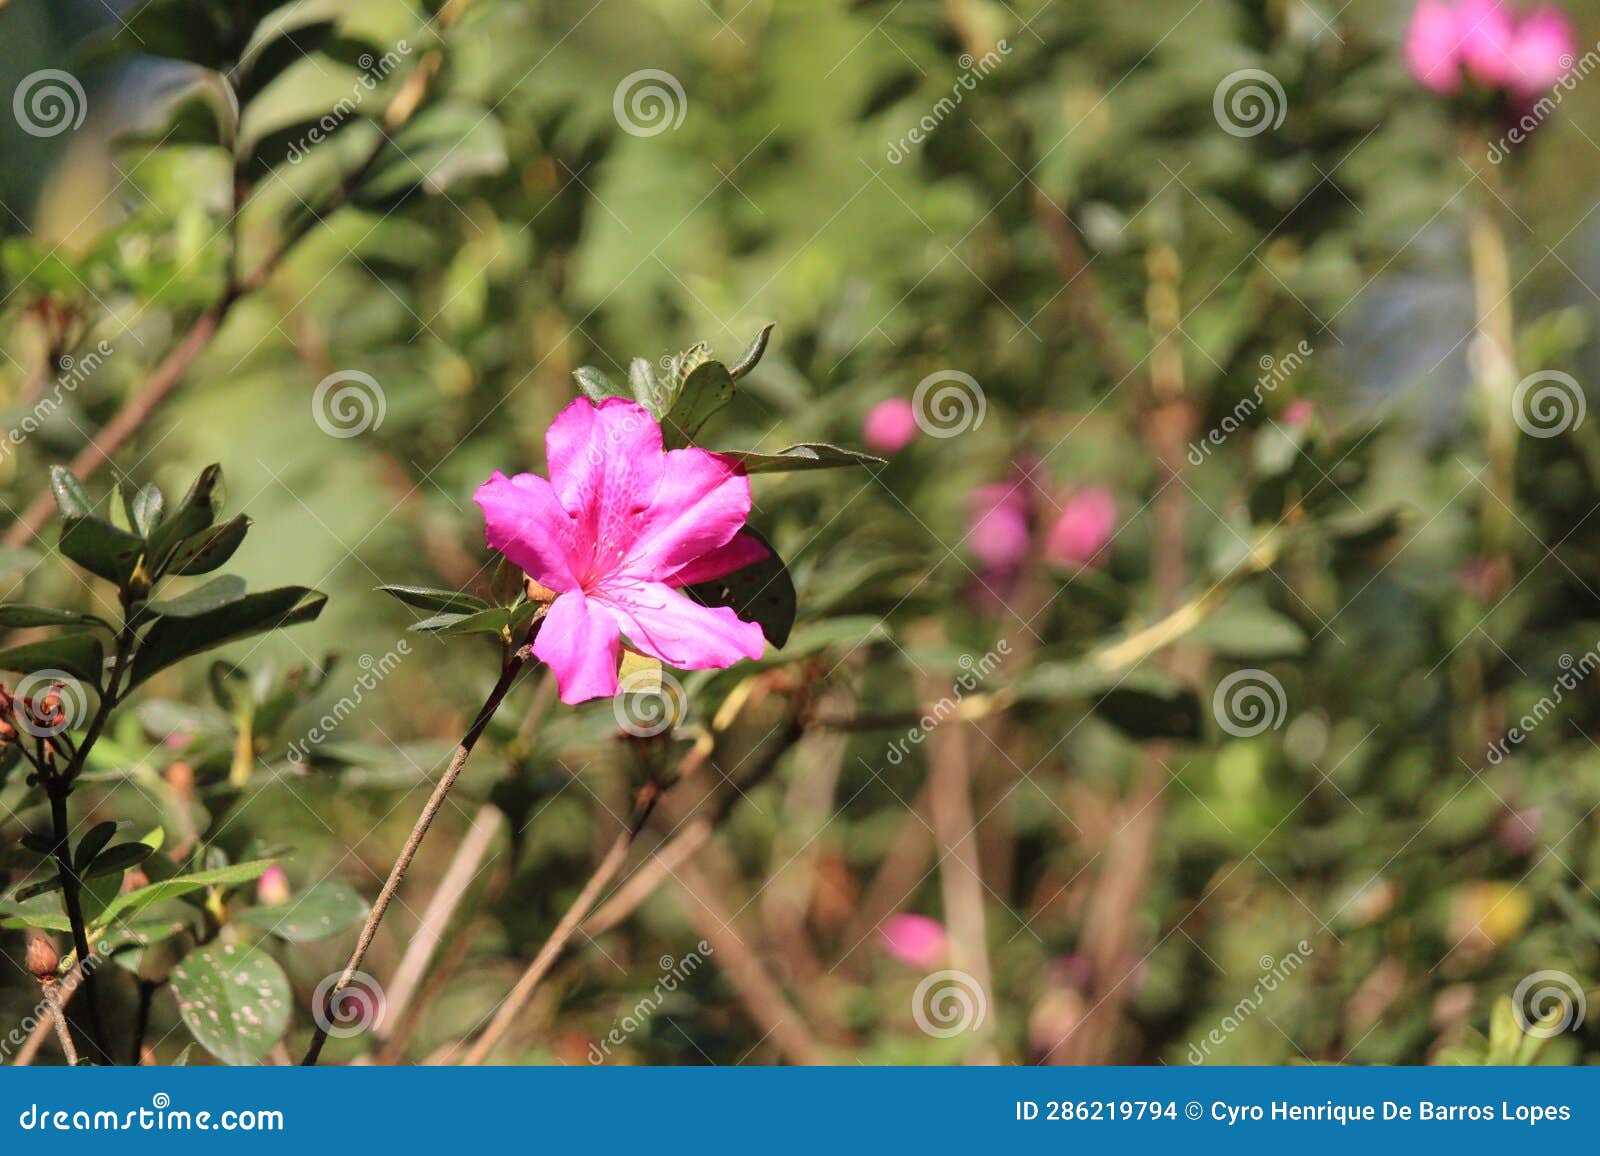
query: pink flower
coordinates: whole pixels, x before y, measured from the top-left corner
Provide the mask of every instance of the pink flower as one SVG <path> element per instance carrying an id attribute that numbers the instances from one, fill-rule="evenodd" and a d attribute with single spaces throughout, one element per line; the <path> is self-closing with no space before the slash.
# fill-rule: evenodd
<path id="1" fill-rule="evenodd" d="M 1403 52 L 1407 66 L 1415 79 L 1429 89 L 1442 94 L 1453 94 L 1459 90 L 1460 84 L 1457 14 L 1445 0 L 1422 0 L 1414 11 L 1406 33 Z"/>
<path id="2" fill-rule="evenodd" d="M 1524 19 L 1517 28 L 1509 49 L 1508 62 L 1508 84 L 1515 93 L 1525 99 L 1534 97 L 1555 85 L 1572 67 L 1577 47 L 1576 33 L 1569 19 L 1560 9 L 1547 6 L 1537 10 Z"/>
<path id="3" fill-rule="evenodd" d="M 266 869 L 257 880 L 257 899 L 263 906 L 281 906 L 289 902 L 291 895 L 291 887 L 284 869 L 276 863 Z"/>
<path id="4" fill-rule="evenodd" d="M 1480 85 L 1491 88 L 1505 87 L 1511 78 L 1510 51 L 1516 29 L 1512 15 L 1501 6 L 1501 0 L 1459 0 L 1456 14 L 1459 57 L 1469 77 Z"/>
<path id="5" fill-rule="evenodd" d="M 580 397 L 559 414 L 545 435 L 550 480 L 525 472 L 509 479 L 497 470 L 473 495 L 485 514 L 487 542 L 539 584 L 556 593 L 534 643 L 533 653 L 553 671 L 563 704 L 616 695 L 622 636 L 635 649 L 681 669 L 720 669 L 762 655 L 765 643 L 760 626 L 740 619 L 731 609 L 705 607 L 680 593 L 681 587 L 722 577 L 767 556 L 766 547 L 742 531 L 752 503 L 749 479 L 730 459 L 696 448 L 663 451 L 661 428 L 645 408 L 621 398 L 609 398 L 598 405 Z"/>
<path id="6" fill-rule="evenodd" d="M 1103 487 L 1088 487 L 1078 491 L 1068 499 L 1050 532 L 1045 547 L 1045 557 L 1059 566 L 1084 566 L 1094 561 L 1108 542 L 1116 523 L 1116 501 L 1111 492 Z"/>
<path id="7" fill-rule="evenodd" d="M 918 431 L 915 408 L 910 399 L 892 398 L 874 405 L 863 418 L 862 435 L 866 446 L 875 453 L 895 454 L 916 438 Z"/>
<path id="8" fill-rule="evenodd" d="M 1316 415 L 1316 408 L 1313 402 L 1302 398 L 1290 402 L 1285 408 L 1282 415 L 1283 421 L 1292 428 L 1299 428 L 1309 423 Z"/>
<path id="9" fill-rule="evenodd" d="M 906 913 L 897 913 L 886 918 L 880 926 L 879 935 L 885 952 L 897 961 L 914 968 L 925 969 L 933 967 L 944 959 L 947 948 L 947 935 L 943 926 L 937 921 L 926 916 Z"/>
<path id="10" fill-rule="evenodd" d="M 969 529 L 968 540 L 972 554 L 993 571 L 1013 571 L 1026 560 L 1030 551 L 1029 502 L 1028 483 L 1020 481 L 980 485 L 969 496 Z"/>

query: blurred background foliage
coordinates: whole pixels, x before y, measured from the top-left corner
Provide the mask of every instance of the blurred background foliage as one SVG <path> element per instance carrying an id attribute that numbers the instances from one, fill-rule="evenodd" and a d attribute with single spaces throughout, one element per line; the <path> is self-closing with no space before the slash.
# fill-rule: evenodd
<path id="1" fill-rule="evenodd" d="M 496 675 L 492 647 L 404 631 L 422 616 L 372 592 L 387 581 L 487 591 L 493 573 L 469 494 L 493 468 L 543 470 L 542 433 L 587 363 L 615 376 L 704 340 L 729 359 L 774 320 L 773 347 L 715 426 L 717 449 L 857 442 L 867 409 L 952 369 L 981 384 L 983 422 L 953 438 L 920 437 L 881 468 L 757 477 L 755 523 L 788 561 L 800 594 L 797 639 L 761 666 L 691 679 L 693 725 L 718 728 L 714 754 L 641 838 L 636 861 L 702 814 L 719 815 L 715 837 L 626 922 L 579 940 L 496 1055 L 505 1062 L 579 1062 L 704 937 L 711 960 L 608 1054 L 609 1062 L 1195 1061 L 1238 1062 L 1483 1060 L 1492 1004 L 1531 973 L 1557 969 L 1586 989 L 1600 972 L 1600 704 L 1586 681 L 1501 761 L 1486 748 L 1600 641 L 1596 423 L 1522 444 L 1509 542 L 1484 541 L 1489 484 L 1474 405 L 1469 211 L 1493 212 L 1509 238 L 1521 367 L 1596 379 L 1598 89 L 1588 82 L 1488 180 L 1444 107 L 1404 75 L 1397 49 L 1411 5 L 1384 0 L 1142 0 L 1138 3 L 476 0 L 439 9 L 393 0 L 300 6 L 304 21 L 237 68 L 262 2 L 0 3 L 0 89 L 45 66 L 70 71 L 87 93 L 83 126 L 42 138 L 0 118 L 1 393 L 17 424 L 70 357 L 106 340 L 113 350 L 0 466 L 0 499 L 17 516 L 43 491 L 45 466 L 77 456 L 221 301 L 227 312 L 171 393 L 115 454 L 112 474 L 176 486 L 215 459 L 258 526 L 234 562 L 257 585 L 304 581 L 330 594 L 321 620 L 233 653 L 266 699 L 290 676 L 297 705 L 277 703 L 240 771 L 237 714 L 214 704 L 201 670 L 161 676 L 97 754 L 96 817 L 152 818 L 244 857 L 280 853 L 294 889 L 334 880 L 372 895 L 452 743 Z M 481 1024 L 568 905 L 626 814 L 629 770 L 609 706 L 553 711 L 534 679 L 502 712 L 393 910 L 367 970 L 387 980 L 485 801 L 506 815 L 402 1031 L 333 1042 L 328 1057 L 427 1060 Z M 973 491 L 1023 471 L 1035 526 L 1084 485 L 1116 494 L 1117 530 L 1095 564 L 988 573 L 969 536 Z M 879 924 L 896 911 L 930 914 L 949 929 L 948 964 L 977 976 L 984 1022 L 949 1039 L 920 1031 L 912 1011 L 920 969 L 884 953 Z M 99 594 L 48 563 L 49 530 L 6 553 L 8 597 L 92 609 Z M 1237 669 L 1264 670 L 1284 689 L 1278 724 L 1246 738 L 1220 727 L 1212 691 Z M 1251 136 L 1224 131 L 1213 105 L 1220 80 L 1260 68 L 1282 85 L 1282 124 Z M 625 131 L 613 98 L 625 77 L 648 67 L 681 84 L 681 122 L 648 135 Z M 378 383 L 384 410 L 353 436 L 330 436 L 312 400 L 319 381 L 354 370 Z M 301 764 L 284 753 L 404 637 L 411 650 Z M 282 952 L 298 1003 L 345 958 L 347 934 Z M 1301 347 L 1284 381 L 1202 462 L 1178 460 Z M 1548 1041 L 1540 1061 L 1582 1062 L 1600 1047 L 1592 1023 Z M 187 1041 L 160 997 L 150 1038 L 164 1063 Z M 968 713 L 907 744 L 919 715 L 954 694 Z M 1246 1013 L 1239 1004 L 1293 951 L 1304 965 Z M 1180 606 L 1196 611 L 1170 647 L 1138 633 Z M 25 974 L 0 972 L 8 1020 L 37 998 Z M 9 827 L 26 826 L 31 797 L 16 780 L 0 795 Z M 234 100 L 173 56 L 233 70 Z M 906 135 L 952 92 L 961 100 L 921 144 Z M 1004 642 L 995 672 L 964 697 L 957 680 Z M 959 82 L 986 53 L 999 62 L 968 90 Z M 306 134 L 344 100 L 326 141 Z M 1575 7 L 1585 46 L 1600 27 Z"/>

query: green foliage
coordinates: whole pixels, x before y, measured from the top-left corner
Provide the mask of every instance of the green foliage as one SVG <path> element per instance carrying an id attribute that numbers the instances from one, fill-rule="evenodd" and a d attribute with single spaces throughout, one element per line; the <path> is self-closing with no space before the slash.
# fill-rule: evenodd
<path id="1" fill-rule="evenodd" d="M 289 1022 L 292 999 L 288 980 L 280 966 L 268 955 L 232 944 L 211 944 L 189 955 L 171 974 L 171 984 L 183 1021 L 201 1045 L 224 1062 L 235 1065 L 259 1064 L 283 1036 Z"/>

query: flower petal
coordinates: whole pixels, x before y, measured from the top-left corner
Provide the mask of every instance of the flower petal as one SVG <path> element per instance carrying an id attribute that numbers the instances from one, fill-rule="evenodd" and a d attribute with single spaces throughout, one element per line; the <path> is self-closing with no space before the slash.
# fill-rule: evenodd
<path id="1" fill-rule="evenodd" d="M 759 625 L 743 621 L 728 607 L 704 607 L 660 582 L 620 582 L 602 590 L 591 600 L 602 604 L 635 648 L 674 667 L 693 670 L 726 668 L 743 659 L 758 659 L 765 650 L 765 640 Z"/>
<path id="2" fill-rule="evenodd" d="M 549 667 L 556 679 L 561 703 L 571 705 L 595 698 L 615 696 L 619 687 L 617 673 L 620 654 L 620 636 L 613 617 L 577 590 L 560 595 L 551 605 L 534 641 L 533 654 Z"/>
<path id="3" fill-rule="evenodd" d="M 474 500 L 484 510 L 486 542 L 542 585 L 558 591 L 572 589 L 577 583 L 569 560 L 573 547 L 574 521 L 562 507 L 548 480 L 526 472 L 509 479 L 498 470 L 474 492 Z"/>
<path id="4" fill-rule="evenodd" d="M 577 521 L 579 553 L 588 554 L 587 564 L 574 560 L 574 569 L 580 580 L 612 571 L 627 556 L 646 521 L 645 513 L 661 484 L 664 462 L 660 426 L 644 407 L 622 398 L 608 398 L 597 406 L 586 398 L 578 398 L 561 411 L 546 433 L 547 458 L 553 488 L 561 504 Z"/>
<path id="5" fill-rule="evenodd" d="M 742 532 L 737 534 L 725 544 L 706 553 L 686 564 L 665 581 L 673 587 L 682 587 L 721 578 L 767 558 L 772 552 L 752 534 Z"/>
<path id="6" fill-rule="evenodd" d="M 633 546 L 625 572 L 638 579 L 666 581 L 691 562 L 727 544 L 743 526 L 751 508 L 750 478 L 730 459 L 703 450 L 691 448 L 668 451 L 664 456 L 664 467 L 659 487 L 645 516 L 644 524 Z"/>

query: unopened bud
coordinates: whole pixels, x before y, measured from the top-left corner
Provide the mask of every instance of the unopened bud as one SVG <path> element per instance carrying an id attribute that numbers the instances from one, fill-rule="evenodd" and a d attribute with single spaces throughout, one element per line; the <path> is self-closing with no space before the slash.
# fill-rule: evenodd
<path id="1" fill-rule="evenodd" d="M 29 972 L 40 982 L 54 981 L 60 961 L 59 953 L 50 938 L 43 933 L 33 932 L 28 937 L 26 948 L 25 963 Z"/>
<path id="2" fill-rule="evenodd" d="M 267 906 L 281 906 L 288 903 L 291 897 L 291 889 L 287 876 L 281 866 L 274 865 L 267 868 L 258 880 L 257 892 L 260 903 Z"/>
<path id="3" fill-rule="evenodd" d="M 186 762 L 175 761 L 168 765 L 164 773 L 165 781 L 179 799 L 186 802 L 192 798 L 195 782 L 194 768 Z"/>

